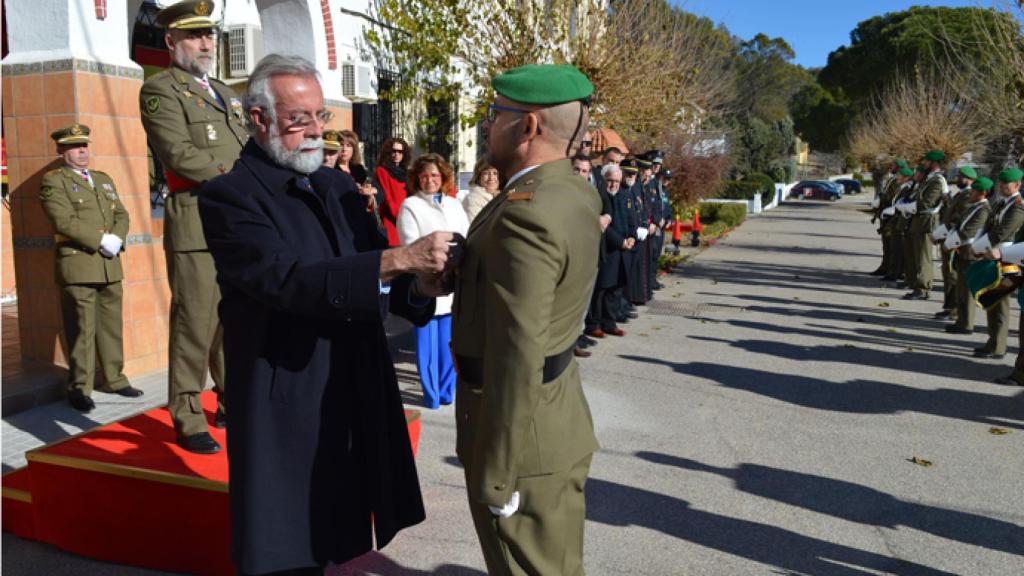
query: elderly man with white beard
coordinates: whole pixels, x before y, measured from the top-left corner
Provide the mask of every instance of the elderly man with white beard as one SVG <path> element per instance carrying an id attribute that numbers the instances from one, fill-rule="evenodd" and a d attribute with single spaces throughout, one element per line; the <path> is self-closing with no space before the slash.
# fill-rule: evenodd
<path id="1" fill-rule="evenodd" d="M 302 58 L 268 55 L 253 70 L 244 103 L 247 125 L 252 137 L 230 172 L 206 183 L 199 198 L 200 213 L 222 293 L 220 316 L 223 325 L 228 387 L 230 496 L 233 560 L 239 574 L 319 574 L 328 563 L 341 563 L 387 543 L 402 529 L 424 520 L 424 512 L 401 400 L 382 322 L 388 310 L 422 326 L 434 315 L 434 297 L 443 294 L 442 273 L 456 263 L 448 257 L 452 233 L 438 231 L 405 247 L 389 249 L 354 181 L 347 173 L 321 166 L 324 124 L 328 117 L 316 68 Z"/>

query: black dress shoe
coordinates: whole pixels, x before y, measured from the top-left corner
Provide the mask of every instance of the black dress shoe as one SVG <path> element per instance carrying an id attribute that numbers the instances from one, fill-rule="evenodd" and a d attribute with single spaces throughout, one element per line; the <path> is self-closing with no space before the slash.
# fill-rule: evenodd
<path id="1" fill-rule="evenodd" d="M 591 346 L 597 344 L 596 340 L 592 339 L 584 334 L 579 337 L 578 342 L 580 345 L 587 346 Z"/>
<path id="2" fill-rule="evenodd" d="M 927 300 L 929 296 L 927 292 L 915 290 L 902 296 L 902 300 Z"/>
<path id="3" fill-rule="evenodd" d="M 942 319 L 952 317 L 953 311 L 944 309 L 934 314 L 933 317 L 937 319 Z"/>
<path id="4" fill-rule="evenodd" d="M 213 425 L 215 428 L 222 429 L 226 428 L 227 422 L 226 414 L 222 410 L 218 409 L 215 414 L 213 421 Z"/>
<path id="5" fill-rule="evenodd" d="M 177 444 L 184 449 L 197 454 L 213 454 L 219 452 L 221 448 L 208 432 L 203 432 L 187 436 L 179 436 L 177 439 Z"/>
<path id="6" fill-rule="evenodd" d="M 117 390 L 110 392 L 125 397 L 134 398 L 142 396 L 144 393 L 142 390 L 135 388 L 129 385 Z"/>
<path id="7" fill-rule="evenodd" d="M 81 412 L 86 413 L 91 412 L 95 407 L 95 403 L 90 397 L 83 395 L 75 395 L 69 396 L 68 400 L 72 407 Z"/>
<path id="8" fill-rule="evenodd" d="M 971 330 L 954 325 L 949 325 L 944 328 L 945 332 L 952 334 L 971 334 L 974 332 Z"/>

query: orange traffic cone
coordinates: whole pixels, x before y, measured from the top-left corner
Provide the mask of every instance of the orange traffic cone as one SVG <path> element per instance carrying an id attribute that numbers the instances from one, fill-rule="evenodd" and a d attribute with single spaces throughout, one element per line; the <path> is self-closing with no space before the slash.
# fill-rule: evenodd
<path id="1" fill-rule="evenodd" d="M 699 210 L 695 209 L 694 213 L 693 222 L 693 232 L 702 232 L 703 228 L 699 218 Z"/>

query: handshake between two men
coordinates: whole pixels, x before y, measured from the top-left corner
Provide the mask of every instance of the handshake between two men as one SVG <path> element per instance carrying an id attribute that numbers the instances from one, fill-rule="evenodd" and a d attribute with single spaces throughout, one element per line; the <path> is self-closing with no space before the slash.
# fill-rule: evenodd
<path id="1" fill-rule="evenodd" d="M 416 275 L 415 290 L 418 296 L 432 298 L 449 294 L 453 291 L 458 268 L 464 254 L 466 238 L 456 232 L 437 231 L 427 235 L 406 246 L 387 250 L 381 256 L 380 279 L 387 283 L 400 274 L 409 273 Z"/>

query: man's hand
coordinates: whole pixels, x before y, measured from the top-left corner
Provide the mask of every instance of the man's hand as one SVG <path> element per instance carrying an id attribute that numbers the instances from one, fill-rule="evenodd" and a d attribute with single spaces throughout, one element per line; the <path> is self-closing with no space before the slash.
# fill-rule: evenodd
<path id="1" fill-rule="evenodd" d="M 630 250 L 634 247 L 635 243 L 635 239 L 633 238 L 626 238 L 624 241 L 622 246 L 623 250 Z"/>
<path id="2" fill-rule="evenodd" d="M 999 248 L 991 248 L 984 253 L 984 258 L 990 260 L 1001 260 L 1002 256 L 1001 252 Z"/>
<path id="3" fill-rule="evenodd" d="M 610 224 L 612 220 L 611 216 L 606 214 L 602 214 L 599 218 L 599 222 L 602 232 L 604 232 Z"/>
<path id="4" fill-rule="evenodd" d="M 417 288 L 420 296 L 428 298 L 434 298 L 451 294 L 454 283 L 453 278 L 454 274 L 450 271 L 442 274 L 418 274 L 416 281 Z"/>
<path id="5" fill-rule="evenodd" d="M 123 242 L 117 235 L 106 233 L 101 237 L 99 251 L 104 257 L 111 258 L 115 257 L 120 252 Z"/>
<path id="6" fill-rule="evenodd" d="M 515 514 L 519 507 L 520 503 L 520 493 L 516 490 L 512 495 L 510 500 L 504 507 L 487 506 L 493 515 L 502 518 L 507 518 Z"/>
<path id="7" fill-rule="evenodd" d="M 381 256 L 380 279 L 386 282 L 404 273 L 425 274 L 433 274 L 440 275 L 445 269 L 448 259 L 450 244 L 455 236 L 451 232 L 437 231 L 419 239 L 407 246 L 385 250 Z"/>

